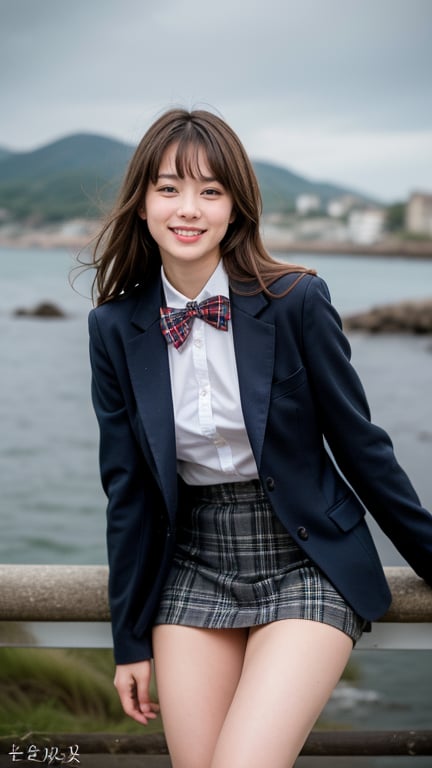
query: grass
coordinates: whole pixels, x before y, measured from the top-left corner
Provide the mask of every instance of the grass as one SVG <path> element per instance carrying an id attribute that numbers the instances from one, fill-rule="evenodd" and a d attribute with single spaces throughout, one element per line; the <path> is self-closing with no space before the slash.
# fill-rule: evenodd
<path id="1" fill-rule="evenodd" d="M 114 667 L 111 650 L 0 648 L 0 736 L 18 737 L 30 732 L 103 732 L 140 733 L 162 731 L 160 717 L 145 728 L 127 717 L 122 710 L 113 682 Z"/>

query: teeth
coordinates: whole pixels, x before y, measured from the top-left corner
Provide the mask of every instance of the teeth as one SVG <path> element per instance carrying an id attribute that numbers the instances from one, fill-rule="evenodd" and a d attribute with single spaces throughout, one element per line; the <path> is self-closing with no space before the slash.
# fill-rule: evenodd
<path id="1" fill-rule="evenodd" d="M 181 236 L 188 237 L 192 237 L 200 235 L 203 233 L 203 230 L 198 230 L 194 231 L 190 230 L 176 229 L 176 227 L 173 231 L 177 234 Z"/>

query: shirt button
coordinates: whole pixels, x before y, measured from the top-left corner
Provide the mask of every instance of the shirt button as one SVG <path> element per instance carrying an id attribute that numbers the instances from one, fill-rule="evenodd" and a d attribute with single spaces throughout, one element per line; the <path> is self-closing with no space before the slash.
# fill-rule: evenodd
<path id="1" fill-rule="evenodd" d="M 208 393 L 206 389 L 202 389 L 200 395 L 203 399 L 204 398 L 206 397 Z"/>
<path id="2" fill-rule="evenodd" d="M 301 540 L 305 541 L 308 540 L 309 536 L 309 534 L 306 528 L 302 526 L 300 526 L 297 530 L 297 534 Z"/>
<path id="3" fill-rule="evenodd" d="M 201 348 L 202 346 L 202 340 L 198 338 L 194 340 L 194 346 L 198 348 Z"/>
<path id="4" fill-rule="evenodd" d="M 266 484 L 267 488 L 269 491 L 273 491 L 275 486 L 275 483 L 273 478 L 272 477 L 268 477 L 266 480 Z"/>

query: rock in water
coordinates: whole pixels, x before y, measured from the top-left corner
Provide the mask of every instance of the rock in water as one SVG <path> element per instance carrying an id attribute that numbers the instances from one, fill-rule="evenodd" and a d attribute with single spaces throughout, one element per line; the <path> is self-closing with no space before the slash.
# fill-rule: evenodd
<path id="1" fill-rule="evenodd" d="M 373 308 L 368 311 L 348 316 L 343 318 L 343 326 L 345 331 L 360 330 L 372 333 L 399 333 L 432 334 L 432 300 L 423 300 L 421 301 L 407 301 Z"/>
<path id="2" fill-rule="evenodd" d="M 64 318 L 68 315 L 57 305 L 50 302 L 42 302 L 32 308 L 19 308 L 14 311 L 14 316 L 19 317 L 51 318 Z"/>

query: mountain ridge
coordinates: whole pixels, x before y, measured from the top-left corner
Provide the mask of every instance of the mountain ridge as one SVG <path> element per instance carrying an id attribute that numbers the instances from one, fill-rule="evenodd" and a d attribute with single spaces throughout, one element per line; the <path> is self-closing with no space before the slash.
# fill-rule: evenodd
<path id="1" fill-rule="evenodd" d="M 103 162 L 107 162 L 108 175 L 112 178 L 114 172 L 123 173 L 125 166 L 133 152 L 133 147 L 127 144 L 103 135 L 88 133 L 74 133 L 56 140 L 33 150 L 22 152 L 14 152 L 0 159 L 0 183 L 7 181 L 18 181 L 22 179 L 32 179 L 41 172 L 49 175 L 81 170 L 101 171 Z"/>
<path id="2" fill-rule="evenodd" d="M 121 180 L 135 147 L 119 140 L 105 135 L 83 132 L 70 134 L 35 149 L 23 152 L 10 152 L 4 148 L 0 148 L 0 206 L 10 218 L 18 220 L 57 221 L 69 218 L 100 216 L 113 201 Z M 366 202 L 373 202 L 371 197 L 336 184 L 309 179 L 279 164 L 263 160 L 253 160 L 263 199 L 265 213 L 286 213 L 294 209 L 296 197 L 300 194 L 317 194 L 324 204 L 333 197 L 350 194 Z"/>

